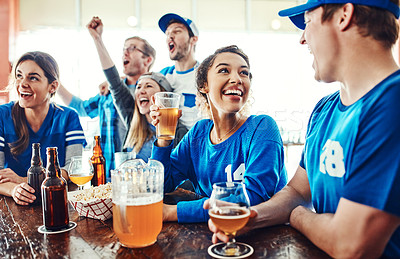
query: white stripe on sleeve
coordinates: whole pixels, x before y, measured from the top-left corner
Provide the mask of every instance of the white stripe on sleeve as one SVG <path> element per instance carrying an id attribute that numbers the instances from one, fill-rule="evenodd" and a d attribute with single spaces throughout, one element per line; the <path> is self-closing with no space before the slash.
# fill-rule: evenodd
<path id="1" fill-rule="evenodd" d="M 66 142 L 75 140 L 80 139 L 85 139 L 85 137 L 83 136 L 73 136 L 75 137 L 70 137 L 66 138 Z"/>
<path id="2" fill-rule="evenodd" d="M 75 134 L 82 135 L 84 134 L 83 130 L 77 130 L 75 131 L 70 131 L 66 133 L 66 136 L 73 135 L 77 135 Z"/>

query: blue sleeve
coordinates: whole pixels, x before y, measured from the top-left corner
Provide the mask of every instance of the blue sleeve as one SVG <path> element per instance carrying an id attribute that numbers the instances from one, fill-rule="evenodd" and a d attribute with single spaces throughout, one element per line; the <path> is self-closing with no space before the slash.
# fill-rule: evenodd
<path id="1" fill-rule="evenodd" d="M 81 144 L 86 147 L 86 141 L 82 127 L 80 123 L 78 115 L 75 111 L 71 110 L 69 111 L 68 118 L 64 126 L 66 127 L 66 134 L 65 138 L 66 146 L 77 144 Z"/>
<path id="2" fill-rule="evenodd" d="M 194 179 L 189 175 L 193 175 L 194 170 L 190 155 L 190 148 L 189 131 L 184 137 L 175 149 L 173 149 L 173 141 L 169 146 L 165 147 L 157 147 L 153 143 L 152 158 L 157 160 L 163 163 L 164 167 L 164 192 L 166 193 L 174 191 L 176 187 L 184 181 L 188 179 Z"/>
<path id="3" fill-rule="evenodd" d="M 99 102 L 101 97 L 99 94 L 95 96 L 85 101 L 84 101 L 79 98 L 75 96 L 73 96 L 71 101 L 69 105 L 68 106 L 75 109 L 81 117 L 88 116 L 91 118 L 95 118 L 95 117 L 99 116 Z"/>
<path id="4" fill-rule="evenodd" d="M 356 141 L 351 162 L 350 173 L 344 185 L 344 198 L 348 199 L 355 202 L 369 206 L 400 216 L 400 203 L 398 200 L 400 196 L 400 133 L 400 104 L 399 100 L 400 94 L 400 88 L 398 84 L 394 84 L 391 88 L 371 102 L 371 108 L 362 112 L 363 116 L 361 117 Z"/>
<path id="5" fill-rule="evenodd" d="M 194 182 L 198 181 L 195 177 L 194 169 L 191 156 L 190 147 L 191 140 L 197 129 L 198 124 L 196 124 L 182 139 L 175 149 L 173 149 L 173 142 L 167 147 L 158 147 L 153 144 L 152 158 L 162 162 L 164 166 L 164 192 L 171 192 L 184 181 L 188 179 Z M 199 222 L 204 222 L 208 220 L 208 211 L 203 209 L 203 203 L 207 198 L 191 201 L 182 201 L 177 204 L 178 223 Z"/>
<path id="6" fill-rule="evenodd" d="M 304 148 L 301 155 L 301 157 L 299 165 L 301 167 L 304 169 L 305 169 L 305 162 L 304 158 L 305 160 L 304 153 Z"/>
<path id="7" fill-rule="evenodd" d="M 249 196 L 250 202 L 252 206 L 268 200 L 276 193 L 282 189 L 287 183 L 287 175 L 284 163 L 284 149 L 279 130 L 274 120 L 270 116 L 265 116 L 255 127 L 254 132 L 251 138 L 247 140 L 249 144 L 249 150 L 248 155 L 245 161 L 246 169 L 243 179 Z"/>
<path id="8" fill-rule="evenodd" d="M 171 67 L 166 67 L 159 72 L 165 76 L 168 74 L 172 74 L 175 68 L 175 66 L 169 66 Z"/>
<path id="9" fill-rule="evenodd" d="M 208 210 L 203 209 L 203 205 L 206 200 L 210 198 L 207 197 L 202 199 L 190 201 L 182 201 L 177 204 L 178 223 L 188 223 L 207 222 L 209 218 L 208 211 Z"/>

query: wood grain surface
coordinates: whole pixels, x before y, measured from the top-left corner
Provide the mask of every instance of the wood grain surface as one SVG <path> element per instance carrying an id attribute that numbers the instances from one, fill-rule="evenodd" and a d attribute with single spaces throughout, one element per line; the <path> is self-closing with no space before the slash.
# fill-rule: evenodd
<path id="1" fill-rule="evenodd" d="M 42 234 L 38 232 L 37 228 L 43 224 L 41 206 L 19 206 L 9 197 L 0 196 L 0 227 L 2 231 L 0 246 L 0 258 L 83 258 L 87 259 L 98 258 L 211 258 L 207 253 L 207 249 L 211 244 L 211 234 L 206 223 L 192 224 L 164 223 L 156 243 L 149 247 L 138 249 L 129 249 L 121 246 L 113 231 L 112 220 L 102 221 L 79 216 L 69 204 L 70 221 L 77 222 L 77 227 L 69 232 L 57 234 Z M 252 231 L 237 238 L 237 241 L 244 242 L 252 246 L 255 250 L 254 254 L 249 258 L 329 258 L 326 254 L 317 248 L 301 234 L 289 226 L 282 225 Z"/>

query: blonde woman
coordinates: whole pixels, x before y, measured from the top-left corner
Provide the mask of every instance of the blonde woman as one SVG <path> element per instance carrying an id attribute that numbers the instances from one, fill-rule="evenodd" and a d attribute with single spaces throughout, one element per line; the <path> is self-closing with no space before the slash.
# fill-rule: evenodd
<path id="1" fill-rule="evenodd" d="M 134 93 L 134 97 L 130 94 L 130 90 L 127 88 L 121 87 L 117 89 L 110 88 L 113 95 L 115 105 L 122 119 L 129 129 L 124 144 L 124 151 L 134 151 L 136 154 L 136 158 L 141 158 L 146 162 L 151 155 L 152 145 L 155 139 L 155 128 L 151 123 L 150 111 L 151 97 L 156 93 L 162 91 L 173 91 L 168 81 L 162 74 L 155 72 L 148 72 L 139 77 Z"/>

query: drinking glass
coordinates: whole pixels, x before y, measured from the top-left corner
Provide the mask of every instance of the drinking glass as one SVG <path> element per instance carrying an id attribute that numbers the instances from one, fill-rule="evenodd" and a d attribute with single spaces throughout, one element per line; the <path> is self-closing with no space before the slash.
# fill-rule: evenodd
<path id="1" fill-rule="evenodd" d="M 180 95 L 175 93 L 169 92 L 159 92 L 154 95 L 155 97 L 155 103 L 159 108 L 160 116 L 158 117 L 159 121 L 156 127 L 156 135 L 158 139 L 171 140 L 175 138 L 175 133 L 177 125 L 178 120 L 180 97 Z"/>
<path id="2" fill-rule="evenodd" d="M 229 243 L 221 243 L 215 244 L 209 247 L 208 252 L 210 255 L 216 258 L 223 258 L 227 257 L 241 258 L 249 256 L 253 253 L 254 249 L 250 246 L 243 243 L 239 243 L 235 241 L 235 236 L 238 230 L 242 229 L 248 222 L 250 214 L 250 210 L 249 208 L 250 204 L 244 183 L 230 182 L 222 182 L 213 184 L 213 190 L 210 199 L 210 203 L 209 216 L 214 224 L 229 237 Z"/>
<path id="3" fill-rule="evenodd" d="M 70 163 L 68 172 L 70 180 L 74 183 L 78 185 L 78 190 L 83 190 L 83 186 L 90 181 L 93 177 L 94 171 L 93 166 L 89 159 L 84 159 L 80 156 L 73 156 L 75 157 L 71 157 L 71 161 Z"/>

